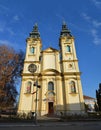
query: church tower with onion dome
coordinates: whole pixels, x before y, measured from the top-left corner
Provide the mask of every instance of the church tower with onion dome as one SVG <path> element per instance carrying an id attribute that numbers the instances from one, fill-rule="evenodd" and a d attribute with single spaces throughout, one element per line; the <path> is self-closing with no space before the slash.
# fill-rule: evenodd
<path id="1" fill-rule="evenodd" d="M 72 114 L 80 114 L 84 113 L 85 110 L 84 105 L 84 101 L 83 97 L 82 86 L 80 77 L 81 73 L 79 69 L 77 56 L 76 55 L 75 43 L 74 38 L 72 35 L 65 22 L 62 24 L 62 28 L 60 34 L 59 40 L 59 44 L 60 50 L 58 50 L 52 47 L 50 47 L 44 50 L 42 50 L 42 43 L 40 35 L 37 24 L 35 24 L 32 31 L 29 36 L 26 40 L 26 54 L 22 76 L 22 81 L 20 94 L 18 110 L 18 113 L 23 113 L 23 112 L 27 114 L 31 112 L 37 113 L 38 116 L 49 115 L 56 115 L 60 116 L 62 114 L 61 113 L 65 115 Z"/>

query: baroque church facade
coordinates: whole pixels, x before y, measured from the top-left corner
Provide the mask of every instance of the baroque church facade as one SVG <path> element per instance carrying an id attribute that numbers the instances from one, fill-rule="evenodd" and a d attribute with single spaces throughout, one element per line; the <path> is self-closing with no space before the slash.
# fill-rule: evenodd
<path id="1" fill-rule="evenodd" d="M 60 113 L 67 115 L 67 114 L 72 113 L 78 113 L 80 114 L 84 112 L 84 101 L 83 97 L 82 86 L 80 77 L 81 73 L 79 70 L 78 61 L 76 54 L 76 52 L 74 38 L 71 34 L 71 33 L 66 24 L 67 23 L 63 23 L 62 26 L 61 33 L 60 31 L 59 44 L 60 50 L 55 49 L 51 47 L 48 48 L 44 50 L 42 50 L 42 43 L 39 31 L 38 30 L 38 26 L 36 25 L 34 26 L 32 31 L 29 36 L 26 40 L 26 54 L 25 58 L 23 71 L 22 76 L 22 81 L 20 94 L 18 110 L 18 113 L 23 113 L 23 112 L 27 113 L 32 112 L 37 112 L 37 115 L 41 116 L 50 114 L 55 115 L 60 115 Z"/>

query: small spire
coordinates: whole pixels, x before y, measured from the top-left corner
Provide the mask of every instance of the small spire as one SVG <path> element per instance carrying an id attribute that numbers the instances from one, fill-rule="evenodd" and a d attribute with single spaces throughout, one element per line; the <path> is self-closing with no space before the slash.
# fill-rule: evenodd
<path id="1" fill-rule="evenodd" d="M 65 21 L 63 21 L 62 28 L 62 30 L 67 30 L 67 26 Z"/>
<path id="2" fill-rule="evenodd" d="M 68 29 L 65 21 L 63 21 L 62 27 L 62 31 L 60 33 L 60 37 L 67 36 L 72 36 L 70 30 Z"/>
<path id="3" fill-rule="evenodd" d="M 64 19 L 63 21 L 63 25 L 67 24 L 66 23 Z"/>
<path id="4" fill-rule="evenodd" d="M 33 25 L 33 30 L 34 32 L 38 32 L 38 24 L 36 22 L 34 26 Z"/>
<path id="5" fill-rule="evenodd" d="M 66 21 L 65 23 L 64 19 L 62 25 L 66 25 Z"/>
<path id="6" fill-rule="evenodd" d="M 38 27 L 37 22 L 33 27 L 33 29 L 31 33 L 30 32 L 30 37 L 36 38 L 40 38 L 40 34 L 38 30 Z"/>

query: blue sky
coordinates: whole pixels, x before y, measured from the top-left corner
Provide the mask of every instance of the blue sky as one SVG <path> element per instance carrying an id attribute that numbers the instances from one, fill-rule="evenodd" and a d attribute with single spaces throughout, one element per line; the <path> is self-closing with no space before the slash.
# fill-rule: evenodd
<path id="1" fill-rule="evenodd" d="M 34 24 L 37 23 L 38 25 L 43 45 L 43 49 L 47 48 L 47 47 L 51 46 L 54 48 L 59 49 L 58 46 L 59 38 L 62 22 L 64 21 L 67 23 L 68 27 L 71 31 L 72 34 L 75 38 L 75 43 L 79 65 L 80 70 L 82 73 L 81 77 L 83 89 L 83 93 L 89 96 L 95 97 L 95 90 L 98 89 L 98 86 L 101 81 L 101 33 L 100 35 L 101 29 L 101 0 L 0 0 L 0 44 L 4 43 L 14 47 L 14 48 L 18 50 L 21 49 L 25 51 L 26 45 L 26 39 L 29 35 L 29 32 L 31 32 Z"/>

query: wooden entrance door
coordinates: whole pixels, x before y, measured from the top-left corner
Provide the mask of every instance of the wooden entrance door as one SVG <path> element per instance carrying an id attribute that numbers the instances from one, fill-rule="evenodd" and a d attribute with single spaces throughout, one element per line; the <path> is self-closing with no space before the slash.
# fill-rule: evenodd
<path id="1" fill-rule="evenodd" d="M 55 112 L 54 111 L 53 102 L 48 102 L 48 114 L 51 115 Z"/>

